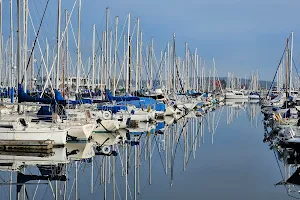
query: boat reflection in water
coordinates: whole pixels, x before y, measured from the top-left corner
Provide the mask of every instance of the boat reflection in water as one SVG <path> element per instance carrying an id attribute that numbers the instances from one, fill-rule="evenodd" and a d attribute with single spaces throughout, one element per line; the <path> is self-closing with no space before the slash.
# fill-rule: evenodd
<path id="1" fill-rule="evenodd" d="M 300 146 L 295 145 L 293 146 L 288 146 L 276 138 L 277 133 L 268 130 L 268 127 L 265 123 L 265 133 L 264 142 L 269 145 L 270 149 L 274 151 L 274 155 L 278 165 L 282 181 L 274 184 L 277 186 L 284 186 L 286 190 L 288 196 L 299 199 L 300 195 L 299 190 L 300 192 Z"/>
<path id="2" fill-rule="evenodd" d="M 225 103 L 227 110 L 227 124 L 230 124 L 241 115 L 241 112 L 246 112 L 246 114 L 248 118 L 250 123 L 250 127 L 258 127 L 259 123 L 258 117 L 260 116 L 260 109 L 259 100 L 255 99 L 251 100 L 245 99 L 227 99 Z"/>
<path id="3" fill-rule="evenodd" d="M 164 177 L 170 187 L 176 184 L 176 173 L 180 168 L 185 172 L 190 161 L 196 158 L 196 151 L 205 141 L 205 135 L 209 143 L 213 144 L 219 122 L 223 115 L 224 108 L 231 112 L 235 112 L 246 111 L 254 122 L 257 114 L 255 104 L 250 108 L 243 104 L 237 108 L 234 104 L 213 109 L 202 116 L 198 117 L 193 113 L 178 118 L 166 117 L 154 123 L 142 123 L 136 128 L 125 129 L 115 134 L 95 134 L 90 142 L 84 143 L 69 143 L 63 148 L 53 149 L 53 152 L 43 153 L 30 153 L 6 152 L 0 153 L 0 199 L 114 199 L 139 199 L 147 185 L 158 183 L 157 176 Z"/>

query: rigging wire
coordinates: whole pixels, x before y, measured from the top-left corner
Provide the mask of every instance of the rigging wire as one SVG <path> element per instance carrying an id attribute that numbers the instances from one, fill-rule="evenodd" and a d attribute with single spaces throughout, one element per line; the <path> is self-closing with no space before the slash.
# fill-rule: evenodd
<path id="1" fill-rule="evenodd" d="M 39 34 L 41 29 L 42 25 L 45 15 L 46 12 L 48 7 L 49 1 L 50 0 L 47 0 L 45 8 L 43 14 L 41 21 L 39 25 L 38 31 L 35 38 L 33 46 L 31 50 L 29 59 L 27 63 L 26 69 L 24 70 L 27 70 L 29 66 L 34 50 Z M 22 77 L 21 84 L 22 84 L 24 80 L 24 73 Z"/>

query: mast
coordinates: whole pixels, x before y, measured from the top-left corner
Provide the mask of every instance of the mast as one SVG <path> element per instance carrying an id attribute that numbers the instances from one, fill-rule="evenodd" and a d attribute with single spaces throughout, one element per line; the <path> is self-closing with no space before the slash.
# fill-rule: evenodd
<path id="1" fill-rule="evenodd" d="M 199 57 L 200 56 L 196 55 L 196 63 L 197 73 L 196 88 L 197 92 L 199 92 Z"/>
<path id="2" fill-rule="evenodd" d="M 105 50 L 104 63 L 105 67 L 104 74 L 105 82 L 105 86 L 108 86 L 108 79 L 109 81 L 108 77 L 109 75 L 108 66 L 108 33 L 109 35 L 108 30 L 109 26 L 108 28 L 109 13 L 109 9 L 107 6 L 106 11 L 106 24 L 105 39 Z"/>
<path id="3" fill-rule="evenodd" d="M 176 63 L 175 58 L 176 60 L 176 55 L 175 40 L 175 33 L 173 33 L 173 92 L 176 92 Z"/>
<path id="4" fill-rule="evenodd" d="M 140 33 L 140 37 L 139 52 L 139 63 L 140 61 L 139 68 L 140 68 L 139 73 L 139 86 L 141 89 L 142 85 L 142 79 L 143 81 L 142 76 L 142 72 L 143 60 L 142 51 L 143 41 L 142 43 L 143 34 L 141 30 Z"/>
<path id="5" fill-rule="evenodd" d="M 111 74 L 112 62 L 112 46 L 113 34 L 111 30 L 110 33 L 110 37 L 109 52 L 109 72 L 108 79 L 109 77 L 108 89 L 111 90 L 111 78 L 112 72 Z"/>
<path id="6" fill-rule="evenodd" d="M 128 59 L 129 57 L 128 61 L 129 61 L 128 78 L 129 84 L 128 82 L 129 86 L 129 93 L 131 93 L 132 85 L 132 61 L 131 57 L 132 59 L 131 51 L 132 47 L 131 46 L 131 36 L 129 36 L 130 44 L 129 42 L 130 46 L 129 44 L 129 50 L 128 55 L 129 53 Z"/>
<path id="7" fill-rule="evenodd" d="M 291 89 L 293 81 L 292 78 L 293 80 L 292 73 L 293 59 L 293 35 L 294 35 L 292 31 L 291 33 L 291 45 L 290 49 L 291 47 L 290 54 L 290 71 L 289 76 L 290 80 L 290 84 L 289 88 L 290 87 L 289 91 L 291 94 Z"/>
<path id="8" fill-rule="evenodd" d="M 137 19 L 137 23 L 136 38 L 136 72 L 135 87 L 136 91 L 140 90 L 139 89 L 139 83 L 138 85 L 139 81 L 138 82 L 139 78 L 139 36 L 140 22 L 138 17 Z"/>
<path id="9" fill-rule="evenodd" d="M 49 73 L 49 47 L 48 40 L 46 37 L 46 64 L 47 70 Z M 50 75 L 51 74 L 47 75 L 50 76 Z"/>
<path id="10" fill-rule="evenodd" d="M 65 60 L 65 56 L 64 49 L 65 51 L 64 46 L 64 39 L 62 42 L 62 51 L 61 49 L 62 53 L 61 51 L 62 55 L 62 88 L 61 86 L 62 93 L 63 98 L 65 94 L 65 63 L 64 58 Z"/>
<path id="11" fill-rule="evenodd" d="M 96 31 L 95 24 L 93 24 L 93 35 L 92 50 L 92 90 L 96 89 L 95 88 L 95 58 L 96 60 L 95 51 L 95 33 Z"/>
<path id="12" fill-rule="evenodd" d="M 160 87 L 162 87 L 162 65 L 164 57 L 163 51 L 161 51 L 160 54 L 160 65 L 157 67 L 159 67 L 158 71 L 159 69 L 159 79 Z"/>
<path id="13" fill-rule="evenodd" d="M 126 34 L 124 34 L 123 39 L 123 57 L 122 68 L 121 66 L 122 70 L 124 66 L 125 67 L 123 73 L 122 72 L 123 78 L 123 85 L 125 85 L 125 91 L 126 89 L 127 79 L 127 75 L 126 60 L 126 54 L 127 56 L 126 49 L 127 49 L 126 44 Z"/>
<path id="14" fill-rule="evenodd" d="M 198 70 L 197 55 L 197 49 L 196 47 L 194 54 L 194 68 L 196 72 L 196 74 L 194 74 L 194 88 L 192 88 L 198 92 Z"/>
<path id="15" fill-rule="evenodd" d="M 168 67 L 167 52 L 164 52 L 164 74 L 166 77 Z M 166 92 L 168 87 L 167 80 L 168 79 L 165 79 L 165 90 Z M 169 47 L 169 43 L 167 47 L 168 49 Z M 162 80 L 164 76 L 162 74 Z"/>
<path id="16" fill-rule="evenodd" d="M 202 90 L 204 93 L 205 89 L 205 81 L 206 83 L 205 71 L 206 63 L 204 59 L 203 63 L 202 72 Z"/>
<path id="17" fill-rule="evenodd" d="M 128 25 L 127 40 L 127 51 L 126 62 L 127 60 L 126 65 L 126 93 L 127 93 L 131 92 L 129 90 L 129 65 L 130 65 L 129 56 L 130 40 L 130 13 L 128 13 L 128 20 L 127 18 L 128 22 L 127 21 Z"/>
<path id="18" fill-rule="evenodd" d="M 185 60 L 186 58 L 185 62 L 186 74 L 185 72 L 186 78 L 185 76 L 186 82 L 185 87 L 185 91 L 186 93 L 189 89 L 189 57 L 188 48 L 188 44 L 189 43 L 185 42 Z"/>
<path id="19" fill-rule="evenodd" d="M 56 54 L 57 52 L 56 67 L 56 89 L 59 89 L 59 72 L 60 56 L 60 31 L 61 15 L 61 0 L 58 0 L 58 14 L 57 31 L 57 50 Z"/>
<path id="20" fill-rule="evenodd" d="M 170 44 L 168 41 L 167 46 L 167 58 L 166 56 L 167 61 L 165 73 L 166 88 L 166 92 L 170 89 L 169 85 L 170 81 L 168 80 L 170 68 Z"/>
<path id="21" fill-rule="evenodd" d="M 27 28 L 28 20 L 28 0 L 23 0 L 23 28 L 24 32 L 23 39 L 24 39 L 23 44 L 23 58 L 24 68 L 23 66 L 24 72 L 24 89 L 26 92 L 27 88 L 27 72 L 26 68 L 27 58 L 27 42 L 28 26 Z M 33 59 L 31 59 L 31 62 L 33 62 Z M 32 84 L 31 82 L 30 84 Z"/>
<path id="22" fill-rule="evenodd" d="M 154 49 L 154 39 L 152 36 L 151 42 L 151 46 L 149 59 L 150 63 L 150 85 L 149 89 L 152 89 L 153 87 L 153 65 Z"/>
<path id="23" fill-rule="evenodd" d="M 216 89 L 216 71 L 215 64 L 215 60 L 213 57 L 213 91 L 217 90 Z"/>
<path id="24" fill-rule="evenodd" d="M 289 86 L 289 71 L 288 73 L 289 69 L 288 70 L 289 66 L 289 50 L 288 46 L 289 40 L 287 37 L 286 44 L 286 86 L 285 84 L 286 92 L 286 96 L 287 100 L 289 97 L 289 93 L 288 88 L 289 90 L 288 86 L 289 88 L 288 84 Z"/>
<path id="25" fill-rule="evenodd" d="M 18 20 L 17 24 L 18 22 L 17 41 L 17 59 L 18 73 L 18 77 L 17 75 L 18 80 L 18 84 L 21 84 L 21 65 L 22 67 L 21 60 L 21 13 L 20 15 L 21 11 L 21 0 L 17 0 L 17 9 L 18 13 L 17 16 Z"/>
<path id="26" fill-rule="evenodd" d="M 10 68 L 11 66 L 10 73 L 11 77 L 10 82 L 10 91 L 11 103 L 14 103 L 14 72 L 14 66 L 13 49 L 13 30 L 13 8 L 12 1 L 14 0 L 10 0 Z"/>
<path id="27" fill-rule="evenodd" d="M 105 77 L 104 73 L 105 70 L 104 63 L 104 50 L 105 46 L 104 42 L 105 38 L 105 32 L 102 32 L 102 43 L 101 48 L 102 46 L 101 51 L 101 69 L 103 70 L 101 70 L 103 73 L 101 73 L 101 79 L 100 83 L 101 89 L 102 90 L 104 75 Z M 105 82 L 104 83 L 105 85 Z M 103 92 L 102 93 L 103 95 Z"/>
<path id="28" fill-rule="evenodd" d="M 2 0 L 0 0 L 0 85 L 1 87 L 1 82 L 3 81 L 3 84 L 4 86 L 4 80 L 3 80 L 2 79 L 2 73 L 3 63 L 2 52 L 3 48 L 1 47 L 3 47 L 3 43 L 2 30 Z"/>
<path id="29" fill-rule="evenodd" d="M 32 55 L 30 67 L 30 90 L 34 89 L 33 88 L 34 82 L 34 58 L 35 60 L 34 56 L 34 52 L 33 50 Z M 25 71 L 24 72 L 26 78 L 26 68 L 24 68 Z M 25 83 L 24 85 L 26 85 L 26 81 Z M 24 87 L 25 90 L 25 86 Z"/>
<path id="30" fill-rule="evenodd" d="M 65 51 L 66 49 L 65 54 L 66 59 L 65 66 L 65 71 L 68 72 L 69 56 L 69 52 L 68 43 L 69 39 L 68 34 L 68 11 L 66 8 L 65 13 L 65 21 L 66 25 L 65 34 L 65 49 L 66 47 Z M 67 88 L 69 85 L 69 75 L 67 72 Z M 65 92 L 63 89 L 63 93 L 65 96 Z M 63 87 L 65 86 L 63 83 Z"/>
<path id="31" fill-rule="evenodd" d="M 79 0 L 78 9 L 78 36 L 77 40 L 78 38 L 77 46 L 78 44 L 77 51 L 77 67 L 76 71 L 77 69 L 76 84 L 76 93 L 79 93 L 79 87 L 80 81 L 79 83 L 80 75 L 80 31 L 81 25 L 80 27 L 81 23 L 81 0 Z"/>
<path id="32" fill-rule="evenodd" d="M 116 93 L 116 79 L 117 71 L 116 73 L 117 63 L 117 46 L 118 42 L 117 44 L 118 38 L 118 16 L 116 16 L 115 19 L 115 36 L 114 51 L 114 76 L 113 81 L 114 79 L 114 88 L 113 93 L 114 97 Z"/>

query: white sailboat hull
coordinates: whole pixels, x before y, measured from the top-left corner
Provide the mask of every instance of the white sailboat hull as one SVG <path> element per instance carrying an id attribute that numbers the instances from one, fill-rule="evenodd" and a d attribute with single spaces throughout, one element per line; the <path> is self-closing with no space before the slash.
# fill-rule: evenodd
<path id="1" fill-rule="evenodd" d="M 54 145 L 65 145 L 68 131 L 68 129 L 61 130 L 48 128 L 49 129 L 43 129 L 27 128 L 24 130 L 12 130 L 4 129 L 0 128 L 0 140 L 9 140 L 22 141 L 26 141 L 30 140 L 34 141 L 38 140 L 43 141 L 52 140 L 54 143 Z"/>
<path id="2" fill-rule="evenodd" d="M 70 124 L 69 122 L 70 129 L 68 134 L 73 137 L 74 137 L 78 140 L 88 140 L 91 135 L 93 130 L 94 130 L 95 124 L 89 123 L 84 125 L 74 124 L 71 122 Z"/>
<path id="3" fill-rule="evenodd" d="M 110 132 L 114 132 L 118 130 L 119 129 L 119 125 L 120 123 L 118 121 L 114 120 L 103 120 L 102 119 L 101 124 L 97 124 L 93 131 L 93 133 L 97 133 Z"/>

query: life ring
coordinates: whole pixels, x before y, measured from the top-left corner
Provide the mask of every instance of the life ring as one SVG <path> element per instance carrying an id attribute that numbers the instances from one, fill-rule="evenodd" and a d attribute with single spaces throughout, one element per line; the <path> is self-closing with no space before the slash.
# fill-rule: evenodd
<path id="1" fill-rule="evenodd" d="M 104 111 L 103 113 L 103 117 L 106 121 L 107 120 L 111 119 L 111 113 L 108 111 Z"/>
<path id="2" fill-rule="evenodd" d="M 102 153 L 105 154 L 109 154 L 111 151 L 111 147 L 109 146 L 103 146 L 101 149 Z"/>

